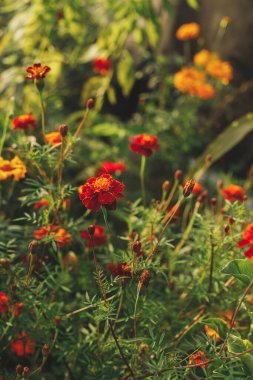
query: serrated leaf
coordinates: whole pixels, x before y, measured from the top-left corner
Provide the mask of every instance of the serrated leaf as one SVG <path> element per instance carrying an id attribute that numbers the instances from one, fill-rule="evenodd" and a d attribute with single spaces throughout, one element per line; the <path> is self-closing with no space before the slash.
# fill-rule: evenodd
<path id="1" fill-rule="evenodd" d="M 230 262 L 223 268 L 221 272 L 228 275 L 232 275 L 236 278 L 237 278 L 241 281 L 246 284 L 253 280 L 253 266 L 251 261 L 247 259 L 237 259 Z"/>

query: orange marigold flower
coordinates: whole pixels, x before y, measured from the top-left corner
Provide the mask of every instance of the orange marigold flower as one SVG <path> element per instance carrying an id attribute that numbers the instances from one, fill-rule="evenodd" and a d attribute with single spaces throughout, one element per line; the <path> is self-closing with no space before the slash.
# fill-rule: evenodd
<path id="1" fill-rule="evenodd" d="M 196 85 L 196 93 L 195 95 L 199 97 L 201 99 L 205 100 L 213 97 L 215 93 L 215 88 L 211 85 L 209 83 L 205 83 L 197 82 Z"/>
<path id="2" fill-rule="evenodd" d="M 158 150 L 159 150 L 160 147 L 158 143 L 158 139 L 156 136 L 152 136 L 148 134 L 139 134 L 141 135 L 134 136 L 130 138 L 130 150 L 134 152 L 142 155 L 148 157 L 152 155 L 153 151 Z"/>
<path id="3" fill-rule="evenodd" d="M 66 245 L 71 243 L 71 234 L 67 233 L 67 231 L 63 228 L 54 225 L 51 225 L 42 227 L 38 230 L 34 231 L 34 237 L 38 240 L 39 240 L 46 236 L 52 236 L 59 247 L 63 247 Z"/>
<path id="4" fill-rule="evenodd" d="M 203 188 L 201 184 L 197 182 L 195 182 L 192 192 L 193 193 L 197 195 L 201 193 Z"/>
<path id="5" fill-rule="evenodd" d="M 45 138 L 46 142 L 52 145 L 56 145 L 62 142 L 62 137 L 60 132 L 52 132 L 47 134 L 46 133 Z"/>
<path id="6" fill-rule="evenodd" d="M 221 339 L 219 334 L 213 329 L 207 325 L 205 325 L 204 328 L 205 333 L 210 336 L 211 339 L 216 341 L 216 343 L 219 343 Z"/>
<path id="7" fill-rule="evenodd" d="M 196 364 L 200 367 L 207 368 L 208 366 L 208 364 L 200 364 L 205 362 L 208 361 L 208 360 L 203 351 L 198 351 L 198 352 L 194 354 L 189 357 L 189 364 L 192 365 Z"/>
<path id="8" fill-rule="evenodd" d="M 220 60 L 221 59 L 214 59 L 209 62 L 206 68 L 208 74 L 216 78 L 220 79 L 223 84 L 226 85 L 232 80 L 233 76 L 233 68 L 229 62 Z"/>
<path id="9" fill-rule="evenodd" d="M 239 201 L 243 202 L 245 194 L 244 195 L 244 190 L 241 186 L 232 184 L 230 184 L 225 188 L 221 189 L 221 193 L 222 193 L 226 200 L 233 201 Z"/>
<path id="10" fill-rule="evenodd" d="M 12 120 L 13 128 L 13 130 L 25 130 L 30 127 L 35 128 L 37 128 L 37 122 L 34 116 L 31 113 L 27 114 L 21 115 Z"/>
<path id="11" fill-rule="evenodd" d="M 48 199 L 41 199 L 41 200 L 35 203 L 33 207 L 34 209 L 38 209 L 42 207 L 48 208 L 49 204 L 50 203 Z"/>
<path id="12" fill-rule="evenodd" d="M 25 332 L 19 333 L 17 337 L 18 339 L 11 343 L 11 350 L 18 356 L 23 358 L 28 355 L 33 355 L 35 351 L 35 341 L 29 338 Z"/>
<path id="13" fill-rule="evenodd" d="M 4 292 L 0 292 L 0 313 L 7 312 L 10 310 L 9 303 L 9 298 Z"/>
<path id="14" fill-rule="evenodd" d="M 116 200 L 123 197 L 124 184 L 116 180 L 114 180 L 110 174 L 102 174 L 101 176 L 97 177 L 90 178 L 81 188 L 79 193 L 79 197 L 85 207 L 93 211 L 99 211 L 102 206 L 104 206 L 108 209 L 116 209 Z"/>
<path id="15" fill-rule="evenodd" d="M 46 66 L 43 67 L 41 64 L 42 63 L 36 63 L 29 67 L 25 70 L 31 75 L 27 75 L 26 78 L 27 79 L 44 79 L 46 75 L 51 69 L 50 67 Z"/>
<path id="16" fill-rule="evenodd" d="M 11 160 L 4 160 L 1 156 L 0 159 L 0 181 L 2 180 L 6 180 L 11 177 L 13 176 L 13 177 L 15 181 L 19 181 L 20 179 L 24 178 L 27 171 L 26 167 L 22 161 L 20 160 L 18 156 L 16 156 Z"/>
<path id="17" fill-rule="evenodd" d="M 100 175 L 106 173 L 111 173 L 109 174 L 116 173 L 120 173 L 120 172 L 128 170 L 128 169 L 123 163 L 119 162 L 113 163 L 115 162 L 109 162 L 105 161 L 102 163 L 102 167 L 97 170 L 97 175 Z"/>
<path id="18" fill-rule="evenodd" d="M 203 66 L 205 67 L 210 61 L 214 55 L 213 53 L 205 49 L 203 49 L 194 55 L 193 60 L 195 65 L 199 66 Z"/>
<path id="19" fill-rule="evenodd" d="M 108 58 L 98 58 L 93 61 L 93 70 L 101 74 L 102 75 L 106 75 L 111 70 L 112 66 L 111 60 Z"/>
<path id="20" fill-rule="evenodd" d="M 243 239 L 241 239 L 238 243 L 238 247 L 241 248 L 249 246 L 249 247 L 244 253 L 244 255 L 248 258 L 252 259 L 253 257 L 253 224 L 248 224 L 250 225 L 247 225 L 243 232 Z"/>
<path id="21" fill-rule="evenodd" d="M 93 238 L 91 238 L 90 233 L 87 231 L 80 231 L 80 234 L 82 238 L 86 240 L 86 247 L 91 248 L 92 248 L 93 245 L 95 247 L 104 245 L 108 238 L 108 237 L 104 232 L 104 228 L 101 226 L 97 226 L 96 224 L 94 234 L 93 233 Z"/>
<path id="22" fill-rule="evenodd" d="M 184 41 L 197 38 L 200 34 L 200 27 L 198 23 L 194 22 L 190 23 L 184 24 L 179 27 L 176 32 L 176 38 L 179 40 Z"/>
<path id="23" fill-rule="evenodd" d="M 190 95 L 195 96 L 197 95 L 196 84 L 203 83 L 205 78 L 205 73 L 202 71 L 198 70 L 194 68 L 183 67 L 180 71 L 174 74 L 173 81 L 175 87 L 180 91 L 184 93 L 188 93 Z"/>

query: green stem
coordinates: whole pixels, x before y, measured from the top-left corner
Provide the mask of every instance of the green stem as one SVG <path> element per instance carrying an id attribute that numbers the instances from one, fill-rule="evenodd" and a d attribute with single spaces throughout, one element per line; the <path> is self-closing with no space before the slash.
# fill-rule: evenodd
<path id="1" fill-rule="evenodd" d="M 2 151 L 6 137 L 7 130 L 9 121 L 9 116 L 7 113 L 4 121 L 3 131 L 2 136 L 0 142 L 0 157 L 2 152 Z"/>
<path id="2" fill-rule="evenodd" d="M 106 211 L 105 207 L 102 206 L 101 208 L 103 215 L 105 223 L 106 226 L 109 232 L 111 232 L 109 224 L 108 225 L 107 210 Z"/>
<path id="3" fill-rule="evenodd" d="M 136 339 L 136 325 L 137 311 L 137 307 L 139 298 L 140 292 L 141 287 L 139 285 L 137 288 L 137 293 L 135 302 L 134 313 L 134 333 Z"/>
<path id="4" fill-rule="evenodd" d="M 145 206 L 146 199 L 145 188 L 145 182 L 144 177 L 146 161 L 146 157 L 142 155 L 141 162 L 140 175 L 141 185 L 142 197 L 144 208 Z"/>
<path id="5" fill-rule="evenodd" d="M 40 90 L 37 88 L 39 95 L 40 102 L 41 114 L 42 131 L 43 139 L 45 140 L 46 129 L 45 122 L 45 109 L 43 99 L 42 90 Z"/>

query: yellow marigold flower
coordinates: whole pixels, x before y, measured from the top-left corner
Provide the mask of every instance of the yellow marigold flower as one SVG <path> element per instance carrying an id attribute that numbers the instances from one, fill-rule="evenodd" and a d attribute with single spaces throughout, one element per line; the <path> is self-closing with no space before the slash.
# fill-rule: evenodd
<path id="1" fill-rule="evenodd" d="M 207 69 L 207 73 L 216 78 L 220 79 L 223 84 L 226 85 L 232 80 L 233 76 L 233 69 L 229 62 L 220 60 L 221 59 L 217 59 L 210 61 L 210 62 L 207 66 L 206 71 Z"/>
<path id="2" fill-rule="evenodd" d="M 178 40 L 185 41 L 191 39 L 197 38 L 199 36 L 200 32 L 200 27 L 198 23 L 193 22 L 191 23 L 184 24 L 179 27 L 176 32 L 176 37 Z"/>
<path id="3" fill-rule="evenodd" d="M 207 325 L 205 325 L 204 328 L 205 333 L 210 336 L 211 339 L 216 341 L 216 343 L 219 343 L 221 339 L 220 335 L 213 329 Z"/>
<path id="4" fill-rule="evenodd" d="M 4 160 L 1 156 L 0 159 L 0 180 L 6 180 L 11 177 L 13 176 L 13 177 L 15 181 L 19 181 L 20 179 L 24 178 L 27 171 L 25 164 L 20 160 L 18 156 L 16 156 L 11 160 Z"/>
<path id="5" fill-rule="evenodd" d="M 200 66 L 207 66 L 207 65 L 210 61 L 214 55 L 213 53 L 205 49 L 203 49 L 194 55 L 193 60 L 195 65 Z"/>

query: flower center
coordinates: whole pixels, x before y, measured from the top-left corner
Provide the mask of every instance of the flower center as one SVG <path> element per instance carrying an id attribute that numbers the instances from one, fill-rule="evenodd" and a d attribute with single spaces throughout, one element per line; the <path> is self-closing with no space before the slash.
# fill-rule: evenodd
<path id="1" fill-rule="evenodd" d="M 108 191 L 110 187 L 110 180 L 107 178 L 100 178 L 96 179 L 96 180 L 93 185 L 94 187 L 95 192 L 106 191 Z"/>
<path id="2" fill-rule="evenodd" d="M 144 135 L 143 137 L 143 141 L 146 142 L 151 142 L 153 139 L 153 137 L 149 135 Z"/>
<path id="3" fill-rule="evenodd" d="M 7 163 L 8 164 L 5 164 L 1 166 L 0 165 L 0 170 L 6 172 L 13 170 L 13 169 L 12 165 Z"/>

